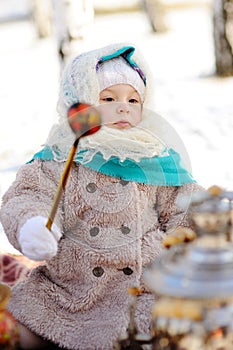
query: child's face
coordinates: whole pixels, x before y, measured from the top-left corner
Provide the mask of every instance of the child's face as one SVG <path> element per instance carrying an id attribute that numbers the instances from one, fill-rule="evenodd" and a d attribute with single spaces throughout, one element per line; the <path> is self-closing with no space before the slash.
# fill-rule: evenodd
<path id="1" fill-rule="evenodd" d="M 131 85 L 125 84 L 118 84 L 109 87 L 101 91 L 99 98 L 100 105 L 98 106 L 98 110 L 100 111 L 104 125 L 114 128 L 121 129 L 128 129 L 137 125 L 142 119 L 142 106 L 139 94 L 137 92 Z"/>

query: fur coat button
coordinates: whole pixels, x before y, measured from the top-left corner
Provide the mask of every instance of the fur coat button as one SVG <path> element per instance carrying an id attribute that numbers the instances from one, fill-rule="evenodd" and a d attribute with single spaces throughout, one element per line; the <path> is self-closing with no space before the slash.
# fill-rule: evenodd
<path id="1" fill-rule="evenodd" d="M 154 203 L 153 208 L 155 210 L 159 209 L 158 208 L 158 204 L 156 203 Z"/>
<path id="2" fill-rule="evenodd" d="M 123 186 L 125 186 L 130 182 L 125 180 L 120 180 L 120 182 L 119 183 Z"/>
<path id="3" fill-rule="evenodd" d="M 90 230 L 90 234 L 92 237 L 97 236 L 99 232 L 99 228 L 97 227 L 92 227 Z"/>
<path id="4" fill-rule="evenodd" d="M 122 270 L 125 275 L 130 275 L 134 272 L 133 271 L 131 268 L 127 267 L 123 268 Z"/>
<path id="5" fill-rule="evenodd" d="M 101 267 L 98 266 L 96 267 L 92 270 L 93 275 L 96 277 L 101 277 L 103 275 L 104 271 L 105 270 Z"/>
<path id="6" fill-rule="evenodd" d="M 97 187 L 95 183 L 90 183 L 86 186 L 86 190 L 90 193 L 94 193 L 97 189 Z"/>
<path id="7" fill-rule="evenodd" d="M 120 229 L 122 233 L 127 235 L 128 233 L 129 235 L 130 229 L 130 228 L 126 226 L 122 225 Z"/>

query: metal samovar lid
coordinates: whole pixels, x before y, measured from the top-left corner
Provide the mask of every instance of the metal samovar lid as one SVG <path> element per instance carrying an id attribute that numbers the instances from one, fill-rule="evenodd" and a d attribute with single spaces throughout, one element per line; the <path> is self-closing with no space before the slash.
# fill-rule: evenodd
<path id="1" fill-rule="evenodd" d="M 181 202 L 178 203 L 181 207 L 186 205 L 188 200 L 190 202 L 189 213 L 190 220 L 197 237 L 192 243 L 184 244 L 180 244 L 171 248 L 154 261 L 152 265 L 144 271 L 144 280 L 151 291 L 163 296 L 190 299 L 227 299 L 233 297 L 233 243 L 231 242 L 232 228 L 232 208 L 233 192 L 225 192 L 215 185 L 207 191 L 194 194 L 192 198 L 183 197 Z"/>

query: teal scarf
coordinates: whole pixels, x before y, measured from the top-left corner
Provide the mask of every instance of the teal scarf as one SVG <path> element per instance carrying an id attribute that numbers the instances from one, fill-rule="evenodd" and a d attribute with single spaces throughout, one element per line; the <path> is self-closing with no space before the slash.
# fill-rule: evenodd
<path id="1" fill-rule="evenodd" d="M 195 182 L 191 174 L 187 171 L 183 165 L 179 154 L 172 149 L 169 149 L 167 156 L 156 156 L 152 158 L 142 158 L 139 163 L 128 158 L 122 162 L 116 157 L 112 157 L 108 160 L 104 159 L 101 153 L 97 153 L 89 163 L 82 164 L 82 155 L 86 150 L 78 152 L 75 157 L 75 162 L 93 170 L 101 173 L 127 181 L 137 182 L 150 185 L 161 186 L 181 186 L 188 183 Z M 54 160 L 54 156 L 52 150 L 48 147 L 46 147 L 39 152 L 35 154 L 30 162 L 38 158 L 44 160 Z"/>

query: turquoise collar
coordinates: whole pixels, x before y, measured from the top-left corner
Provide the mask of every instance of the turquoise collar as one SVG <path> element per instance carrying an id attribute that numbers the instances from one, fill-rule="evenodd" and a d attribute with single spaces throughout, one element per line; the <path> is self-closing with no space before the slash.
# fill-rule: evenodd
<path id="1" fill-rule="evenodd" d="M 142 158 L 139 163 L 129 159 L 127 159 L 122 162 L 116 157 L 112 157 L 108 160 L 104 159 L 101 153 L 97 153 L 90 162 L 82 165 L 82 155 L 84 151 L 78 152 L 75 157 L 75 162 L 93 170 L 114 177 L 127 181 L 137 182 L 150 185 L 161 186 L 181 186 L 188 183 L 196 182 L 193 178 L 191 174 L 187 171 L 183 165 L 179 154 L 172 149 L 169 149 L 167 156 L 160 157 L 159 155 L 152 158 Z M 54 160 L 54 156 L 52 151 L 48 146 L 35 154 L 30 162 L 38 158 L 44 160 Z"/>

